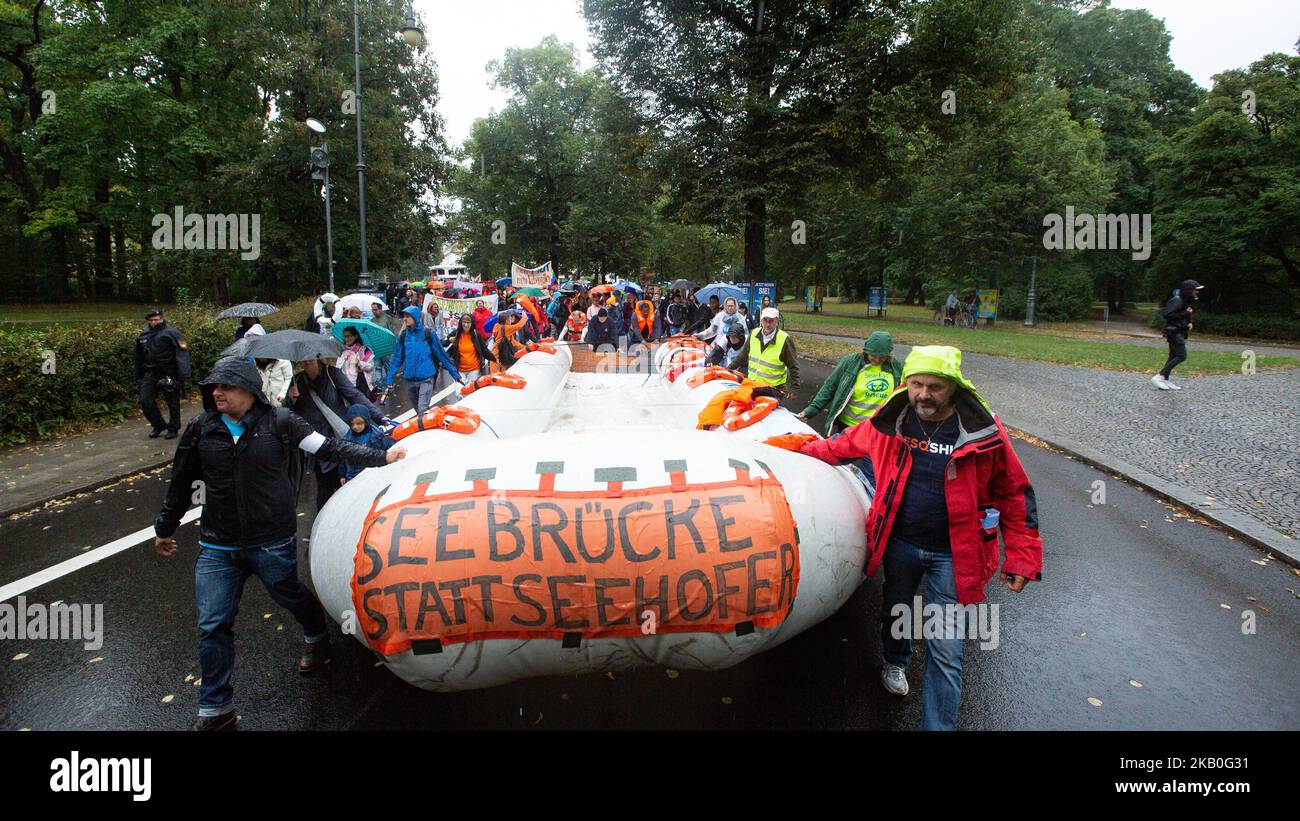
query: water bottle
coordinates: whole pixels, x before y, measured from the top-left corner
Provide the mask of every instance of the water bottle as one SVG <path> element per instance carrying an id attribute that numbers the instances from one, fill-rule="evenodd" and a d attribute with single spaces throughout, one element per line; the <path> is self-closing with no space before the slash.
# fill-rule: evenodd
<path id="1" fill-rule="evenodd" d="M 995 508 L 985 508 L 984 515 L 981 521 L 981 527 L 986 530 L 993 530 L 997 527 L 1000 517 L 1000 511 Z"/>

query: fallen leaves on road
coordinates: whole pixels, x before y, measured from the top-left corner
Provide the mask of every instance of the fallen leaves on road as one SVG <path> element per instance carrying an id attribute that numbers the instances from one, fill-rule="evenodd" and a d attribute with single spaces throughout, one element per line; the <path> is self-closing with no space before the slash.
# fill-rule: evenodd
<path id="1" fill-rule="evenodd" d="M 26 652 L 21 652 L 17 654 L 11 659 L 14 661 L 18 661 L 27 658 L 30 654 Z"/>
<path id="2" fill-rule="evenodd" d="M 1095 707 L 1101 707 L 1103 704 L 1102 700 L 1094 697 L 1088 697 L 1087 702 L 1091 705 Z"/>
<path id="3" fill-rule="evenodd" d="M 1141 689 L 1144 685 L 1139 681 L 1135 679 L 1130 679 L 1129 684 L 1134 687 Z"/>
<path id="4" fill-rule="evenodd" d="M 171 703 L 175 697 L 173 694 L 168 694 L 161 699 L 161 703 L 167 704 Z"/>

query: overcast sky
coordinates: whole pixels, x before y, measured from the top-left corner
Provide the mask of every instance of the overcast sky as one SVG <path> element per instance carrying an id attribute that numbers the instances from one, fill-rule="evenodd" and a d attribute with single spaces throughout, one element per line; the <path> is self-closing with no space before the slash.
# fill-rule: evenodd
<path id="1" fill-rule="evenodd" d="M 439 66 L 442 96 L 438 108 L 446 122 L 449 145 L 457 146 L 468 136 L 473 120 L 503 106 L 506 95 L 489 87 L 485 64 L 503 55 L 506 48 L 535 46 L 547 33 L 578 46 L 584 66 L 591 66 L 586 26 L 580 12 L 580 0 L 415 0 Z M 1198 84 L 1209 88 L 1213 74 L 1231 68 L 1243 68 L 1270 51 L 1292 53 L 1300 32 L 1300 0 L 1113 0 L 1112 5 L 1121 8 L 1145 8 L 1164 21 L 1173 36 L 1171 51 L 1175 66 L 1189 73 Z"/>

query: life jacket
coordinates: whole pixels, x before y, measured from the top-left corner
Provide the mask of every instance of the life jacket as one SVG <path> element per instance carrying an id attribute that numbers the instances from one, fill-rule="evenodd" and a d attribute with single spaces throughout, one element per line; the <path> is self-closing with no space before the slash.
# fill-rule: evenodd
<path id="1" fill-rule="evenodd" d="M 644 337 L 652 334 L 654 325 L 655 311 L 654 304 L 648 300 L 641 300 L 636 303 L 635 312 L 636 320 L 639 328 Z"/>

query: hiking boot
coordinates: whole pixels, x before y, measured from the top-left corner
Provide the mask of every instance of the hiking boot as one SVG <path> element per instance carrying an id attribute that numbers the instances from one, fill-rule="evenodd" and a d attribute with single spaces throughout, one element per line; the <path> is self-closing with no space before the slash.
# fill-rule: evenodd
<path id="1" fill-rule="evenodd" d="M 1152 377 L 1151 381 L 1159 390 L 1170 390 L 1172 389 L 1168 380 L 1159 374 Z"/>
<path id="2" fill-rule="evenodd" d="M 305 644 L 304 652 L 297 664 L 297 669 L 300 674 L 307 675 L 315 671 L 325 664 L 331 657 L 331 645 L 328 638 L 321 641 Z"/>
<path id="3" fill-rule="evenodd" d="M 159 428 L 153 428 L 149 435 L 150 439 L 157 438 L 163 434 L 167 430 L 164 426 Z"/>
<path id="4" fill-rule="evenodd" d="M 906 696 L 909 692 L 909 686 L 905 674 L 904 668 L 885 662 L 882 669 L 881 678 L 882 684 L 887 691 L 894 695 L 901 697 Z"/>
<path id="5" fill-rule="evenodd" d="M 189 729 L 193 731 L 233 731 L 237 729 L 238 717 L 234 711 L 215 716 L 197 716 Z"/>

